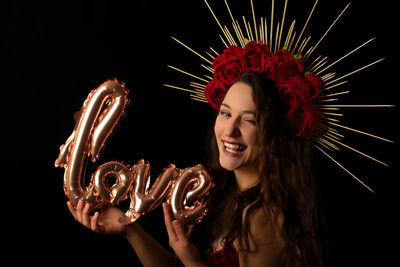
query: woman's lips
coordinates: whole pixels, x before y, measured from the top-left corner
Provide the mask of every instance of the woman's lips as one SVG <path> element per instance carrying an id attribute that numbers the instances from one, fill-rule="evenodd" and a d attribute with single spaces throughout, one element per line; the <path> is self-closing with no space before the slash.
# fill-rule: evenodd
<path id="1" fill-rule="evenodd" d="M 224 149 L 224 153 L 230 156 L 240 156 L 247 147 L 248 146 L 239 143 L 222 140 L 223 148 Z"/>

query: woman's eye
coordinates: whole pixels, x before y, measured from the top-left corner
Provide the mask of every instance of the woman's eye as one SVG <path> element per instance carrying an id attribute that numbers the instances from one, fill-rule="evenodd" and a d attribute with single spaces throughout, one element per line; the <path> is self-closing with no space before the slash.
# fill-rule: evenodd
<path id="1" fill-rule="evenodd" d="M 250 123 L 254 125 L 256 125 L 256 121 L 253 119 L 245 119 L 245 121 Z"/>
<path id="2" fill-rule="evenodd" d="M 230 117 L 230 113 L 229 113 L 225 111 L 220 111 L 220 115 L 224 116 L 225 117 Z"/>

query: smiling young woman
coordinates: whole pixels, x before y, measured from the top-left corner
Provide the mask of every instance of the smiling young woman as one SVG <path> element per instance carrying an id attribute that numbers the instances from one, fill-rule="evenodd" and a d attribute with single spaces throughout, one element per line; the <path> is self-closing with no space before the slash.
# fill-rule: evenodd
<path id="1" fill-rule="evenodd" d="M 209 264 L 221 265 L 228 263 L 243 266 L 322 266 L 321 251 L 322 238 L 319 233 L 321 222 L 317 209 L 313 178 L 309 171 L 308 154 L 308 146 L 306 142 L 295 137 L 286 118 L 287 108 L 280 99 L 275 83 L 254 72 L 245 72 L 231 87 L 222 101 L 216 118 L 211 147 L 210 169 L 213 175 L 216 186 L 209 203 L 210 211 L 206 219 L 192 230 L 192 239 L 204 257 L 208 259 Z"/>

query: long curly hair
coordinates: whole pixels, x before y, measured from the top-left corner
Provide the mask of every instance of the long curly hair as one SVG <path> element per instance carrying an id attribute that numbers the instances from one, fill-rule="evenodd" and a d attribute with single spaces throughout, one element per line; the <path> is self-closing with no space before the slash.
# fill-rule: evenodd
<path id="1" fill-rule="evenodd" d="M 256 108 L 257 134 L 256 139 L 257 148 L 255 152 L 258 160 L 258 170 L 260 182 L 257 186 L 241 192 L 236 189 L 233 173 L 223 169 L 219 163 L 219 153 L 214 132 L 210 133 L 210 158 L 208 167 L 216 185 L 210 195 L 209 204 L 209 213 L 202 223 L 195 227 L 191 234 L 192 240 L 203 254 L 204 259 L 211 250 L 212 242 L 222 237 L 226 248 L 232 248 L 229 244 L 232 240 L 238 238 L 244 246 L 241 250 L 249 250 L 249 218 L 256 210 L 263 209 L 265 213 L 271 215 L 273 225 L 278 227 L 276 210 L 284 215 L 284 220 L 280 234 L 285 241 L 285 247 L 281 259 L 281 266 L 323 266 L 322 253 L 323 239 L 321 235 L 324 223 L 318 212 L 315 180 L 311 172 L 310 159 L 310 147 L 307 142 L 295 137 L 286 118 L 287 108 L 280 100 L 279 94 L 273 81 L 266 79 L 254 72 L 245 72 L 237 82 L 245 83 L 251 87 Z"/>

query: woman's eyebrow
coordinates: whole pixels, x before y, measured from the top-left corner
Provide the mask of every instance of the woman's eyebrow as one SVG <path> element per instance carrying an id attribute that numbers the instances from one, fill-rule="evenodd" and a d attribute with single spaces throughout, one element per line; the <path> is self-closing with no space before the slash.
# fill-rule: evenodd
<path id="1" fill-rule="evenodd" d="M 255 116 L 255 112 L 251 110 L 245 110 L 240 113 L 245 114 L 250 114 Z M 227 104 L 226 103 L 222 103 L 221 106 L 225 106 L 226 108 L 231 109 L 231 107 Z"/>
<path id="2" fill-rule="evenodd" d="M 246 110 L 241 113 L 243 114 L 250 114 L 255 116 L 255 112 L 250 110 Z"/>
<path id="3" fill-rule="evenodd" d="M 227 104 L 225 103 L 222 103 L 221 106 L 224 106 L 230 109 L 232 108 Z"/>

